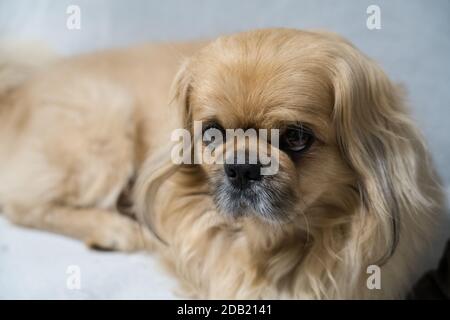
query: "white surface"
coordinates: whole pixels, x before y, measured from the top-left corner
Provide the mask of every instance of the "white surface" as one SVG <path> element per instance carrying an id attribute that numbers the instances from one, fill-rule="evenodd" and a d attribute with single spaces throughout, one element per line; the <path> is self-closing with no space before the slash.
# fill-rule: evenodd
<path id="1" fill-rule="evenodd" d="M 0 299 L 172 299 L 177 297 L 172 293 L 176 286 L 175 280 L 168 275 L 152 255 L 142 253 L 138 254 L 130 254 L 106 252 L 99 252 L 90 250 L 81 242 L 41 231 L 19 228 L 11 224 L 2 216 L 0 220 Z M 68 290 L 67 281 L 70 276 L 67 272 L 68 266 L 79 265 L 81 278 L 81 290 Z"/>

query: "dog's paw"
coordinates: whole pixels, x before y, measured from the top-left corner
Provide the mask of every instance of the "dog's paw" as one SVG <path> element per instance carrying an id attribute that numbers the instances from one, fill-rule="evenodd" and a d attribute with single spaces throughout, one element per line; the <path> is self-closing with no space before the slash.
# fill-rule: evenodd
<path id="1" fill-rule="evenodd" d="M 136 222 L 125 217 L 115 216 L 116 219 L 112 219 L 106 223 L 98 226 L 94 232 L 84 240 L 87 246 L 93 249 L 105 251 L 124 251 L 129 252 L 147 249 L 151 249 L 151 240 L 147 229 Z"/>

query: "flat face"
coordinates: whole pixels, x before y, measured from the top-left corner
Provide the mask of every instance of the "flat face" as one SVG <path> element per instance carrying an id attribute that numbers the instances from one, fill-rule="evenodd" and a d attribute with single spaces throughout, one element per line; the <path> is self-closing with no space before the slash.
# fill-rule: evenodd
<path id="1" fill-rule="evenodd" d="M 204 164 L 219 211 L 234 215 L 255 214 L 271 220 L 297 214 L 322 193 L 339 180 L 339 175 L 347 170 L 337 149 L 332 116 L 333 112 L 333 92 L 325 56 L 317 52 L 312 39 L 305 37 L 304 41 L 286 39 L 274 42 L 273 36 L 259 37 L 241 35 L 217 41 L 201 53 L 191 67 L 192 79 L 189 101 L 193 119 L 223 131 L 227 129 L 277 129 L 279 133 L 279 144 L 269 144 L 271 149 L 277 148 L 279 169 L 275 174 L 252 180 L 243 188 L 232 185 L 229 172 L 236 173 L 236 168 L 228 170 L 223 164 Z M 244 170 L 242 175 L 247 176 L 253 171 Z M 223 145 L 235 144 L 224 139 Z M 246 144 L 246 153 L 250 147 Z"/>

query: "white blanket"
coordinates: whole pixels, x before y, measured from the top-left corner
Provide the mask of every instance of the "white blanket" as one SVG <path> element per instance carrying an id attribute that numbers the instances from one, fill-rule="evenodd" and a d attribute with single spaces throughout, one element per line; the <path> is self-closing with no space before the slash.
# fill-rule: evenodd
<path id="1" fill-rule="evenodd" d="M 4 217 L 0 217 L 0 299 L 172 299 L 177 297 L 172 293 L 176 286 L 175 280 L 168 275 L 152 255 L 143 253 L 137 254 L 129 254 L 110 252 L 101 252 L 90 250 L 82 243 L 68 238 L 40 231 L 20 228 L 10 224 Z"/>

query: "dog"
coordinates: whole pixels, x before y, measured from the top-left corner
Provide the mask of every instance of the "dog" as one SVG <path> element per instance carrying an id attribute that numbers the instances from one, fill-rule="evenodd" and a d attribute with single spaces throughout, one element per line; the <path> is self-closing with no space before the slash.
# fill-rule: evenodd
<path id="1" fill-rule="evenodd" d="M 444 206 L 443 192 L 425 144 L 405 105 L 402 90 L 390 81 L 380 67 L 346 40 L 332 33 L 289 29 L 264 29 L 223 36 L 214 41 L 147 45 L 52 60 L 31 66 L 9 59 L 0 75 L 0 202 L 7 218 L 20 225 L 52 231 L 82 240 L 94 248 L 131 251 L 148 248 L 154 251 L 179 280 L 183 295 L 192 298 L 260 299 L 363 299 L 404 297 L 417 275 L 416 267 L 433 241 Z M 170 138 L 175 129 L 184 129 L 192 134 L 196 122 L 201 123 L 203 135 L 209 131 L 224 132 L 228 129 L 276 129 L 279 134 L 279 143 L 268 142 L 268 154 L 277 154 L 278 171 L 271 175 L 261 175 L 263 164 L 244 162 L 173 163 L 173 152 L 177 142 Z M 238 147 L 234 140 L 220 143 L 213 157 L 223 155 L 226 148 L 240 148 L 246 153 L 257 152 L 248 144 Z M 207 145 L 204 139 L 194 139 L 186 153 L 200 158 Z M 375 289 L 368 284 L 371 267 L 380 272 L 381 284 Z"/>

